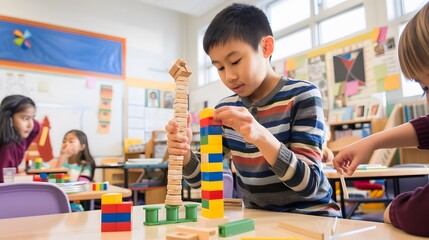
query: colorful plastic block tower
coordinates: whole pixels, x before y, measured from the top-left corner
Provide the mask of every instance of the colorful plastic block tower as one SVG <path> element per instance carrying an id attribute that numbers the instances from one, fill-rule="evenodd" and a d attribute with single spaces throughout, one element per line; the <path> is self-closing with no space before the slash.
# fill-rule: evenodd
<path id="1" fill-rule="evenodd" d="M 151 206 L 143 207 L 145 214 L 145 220 L 144 225 L 152 226 L 155 225 L 159 225 L 179 223 L 188 222 L 197 222 L 197 208 L 199 204 L 185 204 L 185 219 L 179 219 L 179 206 L 175 206 L 165 205 L 166 213 L 166 220 L 159 220 L 158 215 L 159 217 L 159 210 L 162 208 L 158 206 Z"/>
<path id="2" fill-rule="evenodd" d="M 222 130 L 222 123 L 214 120 L 213 117 L 213 113 L 214 109 L 206 108 L 200 112 L 200 134 L 201 136 L 200 141 L 201 147 L 200 151 L 201 155 L 201 170 L 202 216 L 205 222 L 210 221 L 213 219 L 214 225 L 220 224 L 226 222 L 227 220 L 218 222 L 219 219 L 224 219 L 223 179 Z"/>
<path id="3" fill-rule="evenodd" d="M 131 231 L 131 211 L 133 206 L 132 202 L 122 202 L 122 193 L 108 193 L 102 195 L 101 204 L 101 232 L 124 231 Z"/>
<path id="4" fill-rule="evenodd" d="M 108 185 L 109 185 L 108 181 L 104 182 L 98 182 L 90 184 L 92 185 L 92 190 L 95 191 L 103 191 L 108 190 Z"/>

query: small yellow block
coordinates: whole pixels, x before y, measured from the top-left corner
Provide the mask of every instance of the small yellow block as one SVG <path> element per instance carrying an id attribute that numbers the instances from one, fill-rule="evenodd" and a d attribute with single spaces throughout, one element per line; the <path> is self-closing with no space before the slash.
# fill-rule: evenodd
<path id="1" fill-rule="evenodd" d="M 203 153 L 222 153 L 223 149 L 223 145 L 219 144 L 214 145 L 214 144 L 210 145 L 201 145 L 200 152 Z"/>
<path id="2" fill-rule="evenodd" d="M 207 117 L 212 117 L 213 115 L 214 109 L 212 108 L 206 108 L 200 111 L 200 119 L 209 118 Z"/>
<path id="3" fill-rule="evenodd" d="M 101 204 L 117 204 L 122 202 L 122 194 L 120 193 L 107 193 L 102 195 Z"/>
<path id="4" fill-rule="evenodd" d="M 213 163 L 203 162 L 201 164 L 201 171 L 204 172 L 222 172 L 223 170 L 223 163 L 221 162 L 217 163 Z"/>
<path id="5" fill-rule="evenodd" d="M 224 217 L 224 206 L 223 199 L 219 199 L 217 200 L 210 200 L 209 203 L 209 209 L 203 208 L 201 208 L 202 214 L 203 217 L 210 218 L 220 218 Z"/>
<path id="6" fill-rule="evenodd" d="M 208 135 L 208 143 L 209 145 L 214 144 L 218 144 L 222 145 L 222 135 Z"/>
<path id="7" fill-rule="evenodd" d="M 224 189 L 223 181 L 201 181 L 201 190 L 209 191 L 213 191 L 222 190 Z"/>

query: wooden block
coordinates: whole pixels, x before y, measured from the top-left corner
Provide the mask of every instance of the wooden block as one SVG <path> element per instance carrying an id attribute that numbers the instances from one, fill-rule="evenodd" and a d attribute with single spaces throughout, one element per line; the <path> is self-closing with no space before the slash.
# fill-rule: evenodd
<path id="1" fill-rule="evenodd" d="M 303 227 L 298 225 L 293 225 L 286 222 L 279 222 L 278 225 L 280 228 L 293 232 L 309 237 L 315 239 L 320 240 L 324 240 L 324 233 L 322 232 L 317 232 L 313 231 L 307 226 Z"/>
<path id="2" fill-rule="evenodd" d="M 217 228 L 202 228 L 196 227 L 182 226 L 178 226 L 180 227 L 176 227 L 176 232 L 185 233 L 193 233 L 198 235 L 198 240 L 210 240 L 210 237 L 213 236 L 217 235 Z"/>
<path id="3" fill-rule="evenodd" d="M 216 228 L 220 225 L 227 223 L 229 220 L 230 219 L 226 217 L 216 218 L 207 218 L 203 216 L 199 216 L 197 221 L 197 225 L 201 227 L 210 228 L 216 227 Z"/>
<path id="4" fill-rule="evenodd" d="M 166 235 L 166 240 L 199 240 L 198 237 L 198 235 L 194 233 L 176 232 L 174 233 L 173 233 Z"/>

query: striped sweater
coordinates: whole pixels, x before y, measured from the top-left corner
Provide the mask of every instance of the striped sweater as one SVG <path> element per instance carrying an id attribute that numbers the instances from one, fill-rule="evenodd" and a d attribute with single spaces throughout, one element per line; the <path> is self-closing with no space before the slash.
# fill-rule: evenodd
<path id="1" fill-rule="evenodd" d="M 332 189 L 322 170 L 321 164 L 322 154 L 322 144 L 324 140 L 324 119 L 320 92 L 316 86 L 306 81 L 287 79 L 282 79 L 272 92 L 258 102 L 253 103 L 250 99 L 241 97 L 236 94 L 223 99 L 216 107 L 225 106 L 241 106 L 247 108 L 258 122 L 266 128 L 282 143 L 277 160 L 274 166 L 270 166 L 257 148 L 253 145 L 245 142 L 242 136 L 231 128 L 223 126 L 223 136 L 224 154 L 231 152 L 233 157 L 233 162 L 237 170 L 237 182 L 243 193 L 243 200 L 246 208 L 260 208 L 268 210 L 331 216 L 341 216 L 339 206 L 331 200 Z M 191 154 L 191 160 L 184 169 L 184 177 L 190 186 L 196 188 L 200 186 L 200 162 L 196 154 Z"/>

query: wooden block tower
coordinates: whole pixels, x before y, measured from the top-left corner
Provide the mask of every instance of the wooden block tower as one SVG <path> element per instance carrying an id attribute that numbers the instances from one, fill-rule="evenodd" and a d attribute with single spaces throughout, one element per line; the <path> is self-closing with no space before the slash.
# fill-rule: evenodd
<path id="1" fill-rule="evenodd" d="M 124 231 L 131 231 L 131 218 L 132 202 L 122 202 L 122 193 L 108 193 L 102 195 L 101 204 L 101 232 Z"/>
<path id="2" fill-rule="evenodd" d="M 185 60 L 179 58 L 169 71 L 169 74 L 174 78 L 176 83 L 175 92 L 175 98 L 173 107 L 174 109 L 174 116 L 175 120 L 179 123 L 179 133 L 186 136 L 186 131 L 188 116 L 188 91 L 189 81 L 188 79 L 192 72 L 187 66 Z M 182 205 L 182 195 L 181 197 L 182 180 L 183 156 L 175 155 L 170 155 L 169 158 L 168 172 L 167 193 L 165 203 L 166 205 L 177 206 Z"/>
<path id="3" fill-rule="evenodd" d="M 222 143 L 222 126 L 221 122 L 215 121 L 213 118 L 213 113 L 214 109 L 206 108 L 200 112 L 200 142 L 201 146 L 200 150 L 201 156 L 201 176 L 202 206 L 202 216 L 201 221 L 199 218 L 200 225 L 207 227 L 212 227 L 226 222 L 228 219 L 224 218 L 223 179 L 223 156 L 222 152 L 223 148 Z"/>

